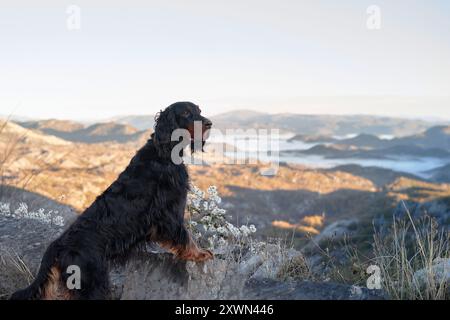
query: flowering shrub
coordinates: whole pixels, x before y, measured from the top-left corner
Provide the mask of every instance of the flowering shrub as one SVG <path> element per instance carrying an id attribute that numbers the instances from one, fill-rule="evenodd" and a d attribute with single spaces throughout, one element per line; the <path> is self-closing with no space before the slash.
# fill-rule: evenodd
<path id="1" fill-rule="evenodd" d="M 187 209 L 191 218 L 187 223 L 188 227 L 192 232 L 193 236 L 198 239 L 202 237 L 206 237 L 210 248 L 214 249 L 215 247 L 227 245 L 230 240 L 239 241 L 245 241 L 251 234 L 256 232 L 256 228 L 254 225 L 237 227 L 226 220 L 226 210 L 220 207 L 222 200 L 219 195 L 215 186 L 210 186 L 205 193 L 197 187 L 192 184 L 191 189 L 188 195 Z"/>
<path id="2" fill-rule="evenodd" d="M 17 219 L 32 219 L 40 221 L 44 223 L 58 226 L 63 227 L 65 223 L 64 218 L 58 215 L 58 211 L 51 210 L 45 213 L 45 209 L 41 208 L 36 211 L 29 211 L 27 203 L 20 203 L 18 207 L 14 210 L 11 209 L 10 203 L 0 202 L 0 216 L 10 217 Z"/>

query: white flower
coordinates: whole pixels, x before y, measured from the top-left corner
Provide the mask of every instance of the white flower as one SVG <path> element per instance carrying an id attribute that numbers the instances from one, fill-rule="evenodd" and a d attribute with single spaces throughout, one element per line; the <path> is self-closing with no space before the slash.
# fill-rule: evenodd
<path id="1" fill-rule="evenodd" d="M 201 200 L 197 199 L 193 199 L 191 202 L 191 204 L 196 210 L 200 210 L 201 206 Z"/>
<path id="2" fill-rule="evenodd" d="M 58 211 L 50 211 L 46 213 L 45 209 L 41 208 L 36 211 L 29 211 L 27 203 L 20 203 L 17 209 L 11 215 L 10 207 L 9 203 L 0 203 L 0 215 L 11 217 L 17 219 L 30 219 L 37 220 L 43 223 L 50 224 L 54 224 L 58 226 L 64 226 L 64 218 L 58 215 L 53 217 L 53 215 L 58 213 Z"/>
<path id="3" fill-rule="evenodd" d="M 217 187 L 215 186 L 210 186 L 207 190 L 208 194 L 211 195 L 217 195 Z"/>
<path id="4" fill-rule="evenodd" d="M 14 217 L 19 218 L 23 217 L 24 216 L 28 213 L 28 208 L 27 204 L 23 203 L 20 203 L 18 208 L 14 211 Z"/>
<path id="5" fill-rule="evenodd" d="M 218 242 L 219 245 L 222 246 L 226 246 L 228 243 L 224 238 L 220 238 Z"/>
<path id="6" fill-rule="evenodd" d="M 213 195 L 209 197 L 210 202 L 213 202 L 217 204 L 220 204 L 222 200 L 218 195 Z"/>
<path id="7" fill-rule="evenodd" d="M 230 218 L 225 216 L 227 211 L 219 207 L 222 200 L 217 191 L 217 187 L 211 185 L 204 194 L 198 187 L 192 185 L 191 190 L 188 195 L 188 204 L 187 208 L 192 218 L 197 220 L 202 226 L 202 229 L 195 229 L 193 233 L 195 237 L 199 238 L 207 232 L 211 236 L 206 240 L 209 242 L 211 249 L 218 245 L 225 245 L 229 239 L 238 239 L 241 241 L 256 231 L 256 227 L 254 225 L 237 227 L 226 220 Z M 195 226 L 195 221 L 189 221 L 186 223 L 190 226 Z"/>
<path id="8" fill-rule="evenodd" d="M 227 212 L 226 211 L 225 209 L 220 209 L 222 208 L 215 207 L 212 211 L 211 213 L 214 215 L 223 215 Z"/>
<path id="9" fill-rule="evenodd" d="M 249 228 L 246 226 L 244 225 L 240 227 L 240 230 L 245 237 L 249 235 L 251 232 Z"/>
<path id="10" fill-rule="evenodd" d="M 211 222 L 211 217 L 209 216 L 204 216 L 200 221 L 204 223 L 208 223 Z"/>
<path id="11" fill-rule="evenodd" d="M 227 229 L 221 226 L 217 228 L 217 232 L 220 234 L 225 235 L 229 234 L 228 233 Z"/>
<path id="12" fill-rule="evenodd" d="M 0 202 L 0 215 L 9 216 L 10 216 L 11 212 L 10 209 L 10 205 L 11 204 L 7 203 Z"/>
<path id="13" fill-rule="evenodd" d="M 65 222 L 64 223 L 64 218 L 61 216 L 56 216 L 53 221 L 54 224 L 58 226 L 62 226 L 60 227 L 64 226 Z"/>
<path id="14" fill-rule="evenodd" d="M 215 202 L 211 201 L 210 200 L 207 204 L 208 209 L 204 209 L 207 210 L 213 211 L 216 207 L 217 209 L 217 204 Z"/>
<path id="15" fill-rule="evenodd" d="M 191 185 L 191 194 L 192 194 L 199 198 L 203 198 L 204 197 L 204 193 L 197 187 L 193 185 Z"/>
<path id="16" fill-rule="evenodd" d="M 240 237 L 241 233 L 241 231 L 233 225 L 231 223 L 227 223 L 227 228 L 234 237 L 236 238 Z"/>

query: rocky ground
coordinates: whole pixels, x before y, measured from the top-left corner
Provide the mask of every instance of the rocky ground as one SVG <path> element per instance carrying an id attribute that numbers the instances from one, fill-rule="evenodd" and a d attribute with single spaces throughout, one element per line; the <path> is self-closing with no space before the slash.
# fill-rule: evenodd
<path id="1" fill-rule="evenodd" d="M 229 255 L 217 254 L 215 260 L 200 266 L 172 261 L 165 253 L 141 252 L 126 266 L 112 273 L 117 298 L 153 298 L 159 296 L 186 298 L 204 297 L 269 298 L 285 297 L 304 298 L 372 298 L 370 294 L 351 285 L 366 285 L 365 265 L 360 266 L 349 258 L 348 245 L 352 243 L 364 254 L 372 251 L 374 227 L 388 226 L 394 216 L 403 216 L 408 209 L 415 218 L 426 213 L 432 215 L 440 225 L 448 229 L 450 225 L 450 184 L 444 181 L 436 182 L 424 180 L 412 175 L 374 167 L 366 168 L 354 165 L 343 166 L 331 169 L 316 169 L 281 163 L 276 176 L 264 176 L 259 173 L 266 168 L 264 164 L 226 165 L 226 164 L 189 165 L 192 181 L 203 190 L 215 184 L 223 200 L 221 206 L 226 209 L 229 221 L 238 225 L 250 223 L 256 225 L 255 241 L 268 243 L 263 250 L 231 254 L 236 250 L 229 248 Z M 71 142 L 36 131 L 31 131 L 9 123 L 0 133 L 0 148 L 3 152 L 0 158 L 0 202 L 8 203 L 13 211 L 19 209 L 21 202 L 26 203 L 31 211 L 40 209 L 66 219 L 66 225 L 86 208 L 117 176 L 126 166 L 137 149 L 144 143 L 104 143 L 88 144 Z M 62 231 L 55 225 L 51 226 L 27 219 L 19 220 L 5 217 L 0 214 L 0 246 L 1 252 L 0 295 L 6 296 L 18 287 L 24 286 L 32 279 L 46 245 Z M 300 267 L 290 265 L 290 259 L 306 256 L 308 273 L 304 269 L 304 261 L 300 258 Z M 281 247 L 278 243 L 273 243 L 272 238 L 282 239 L 290 245 Z M 149 287 L 159 282 L 166 283 L 166 287 Z M 205 287 L 205 280 L 216 289 Z M 341 268 L 336 275 L 336 264 Z M 298 249 L 290 252 L 286 247 Z M 223 274 L 230 271 L 231 278 Z M 362 275 L 357 282 L 355 275 Z M 166 274 L 165 269 L 174 271 Z M 345 284 L 332 284 L 338 281 Z M 234 290 L 229 289 L 232 282 Z"/>
<path id="2" fill-rule="evenodd" d="M 170 254 L 163 251 L 153 244 L 144 251 L 136 252 L 125 265 L 113 266 L 111 273 L 111 279 L 114 299 L 258 299 L 379 299 L 384 297 L 382 293 L 357 287 L 329 282 L 315 282 L 308 279 L 308 273 L 303 270 L 304 280 L 289 278 L 289 262 L 302 254 L 292 249 L 284 249 L 278 245 L 259 243 L 254 247 L 228 247 L 217 252 L 214 260 L 199 264 L 191 262 L 178 261 Z M 40 196 L 26 192 L 22 194 L 16 190 L 8 190 L 1 200 L 7 200 L 15 207 L 19 201 L 27 201 L 36 206 L 56 211 L 65 218 L 65 228 L 32 219 L 0 216 L 0 298 L 6 298 L 14 291 L 27 285 L 33 278 L 38 269 L 41 257 L 47 245 L 61 233 L 76 216 L 72 209 Z M 31 205 L 29 211 L 36 210 Z"/>

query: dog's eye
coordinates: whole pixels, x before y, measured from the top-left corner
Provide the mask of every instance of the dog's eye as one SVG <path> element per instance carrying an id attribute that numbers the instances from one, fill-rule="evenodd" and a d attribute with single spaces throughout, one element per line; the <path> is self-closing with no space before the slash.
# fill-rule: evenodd
<path id="1" fill-rule="evenodd" d="M 187 117 L 190 115 L 190 112 L 186 110 L 186 112 L 185 110 L 182 114 L 182 116 Z"/>

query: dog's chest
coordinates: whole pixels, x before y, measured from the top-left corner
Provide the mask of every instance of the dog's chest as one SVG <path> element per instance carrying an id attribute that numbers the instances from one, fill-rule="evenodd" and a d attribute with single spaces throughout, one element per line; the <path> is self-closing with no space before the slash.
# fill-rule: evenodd
<path id="1" fill-rule="evenodd" d="M 152 175 L 148 182 L 153 188 L 149 188 L 149 192 L 157 191 L 159 193 L 172 193 L 179 196 L 187 192 L 189 188 L 189 178 L 187 170 L 184 165 L 170 165 L 164 170 L 158 172 L 155 180 L 155 175 Z"/>

